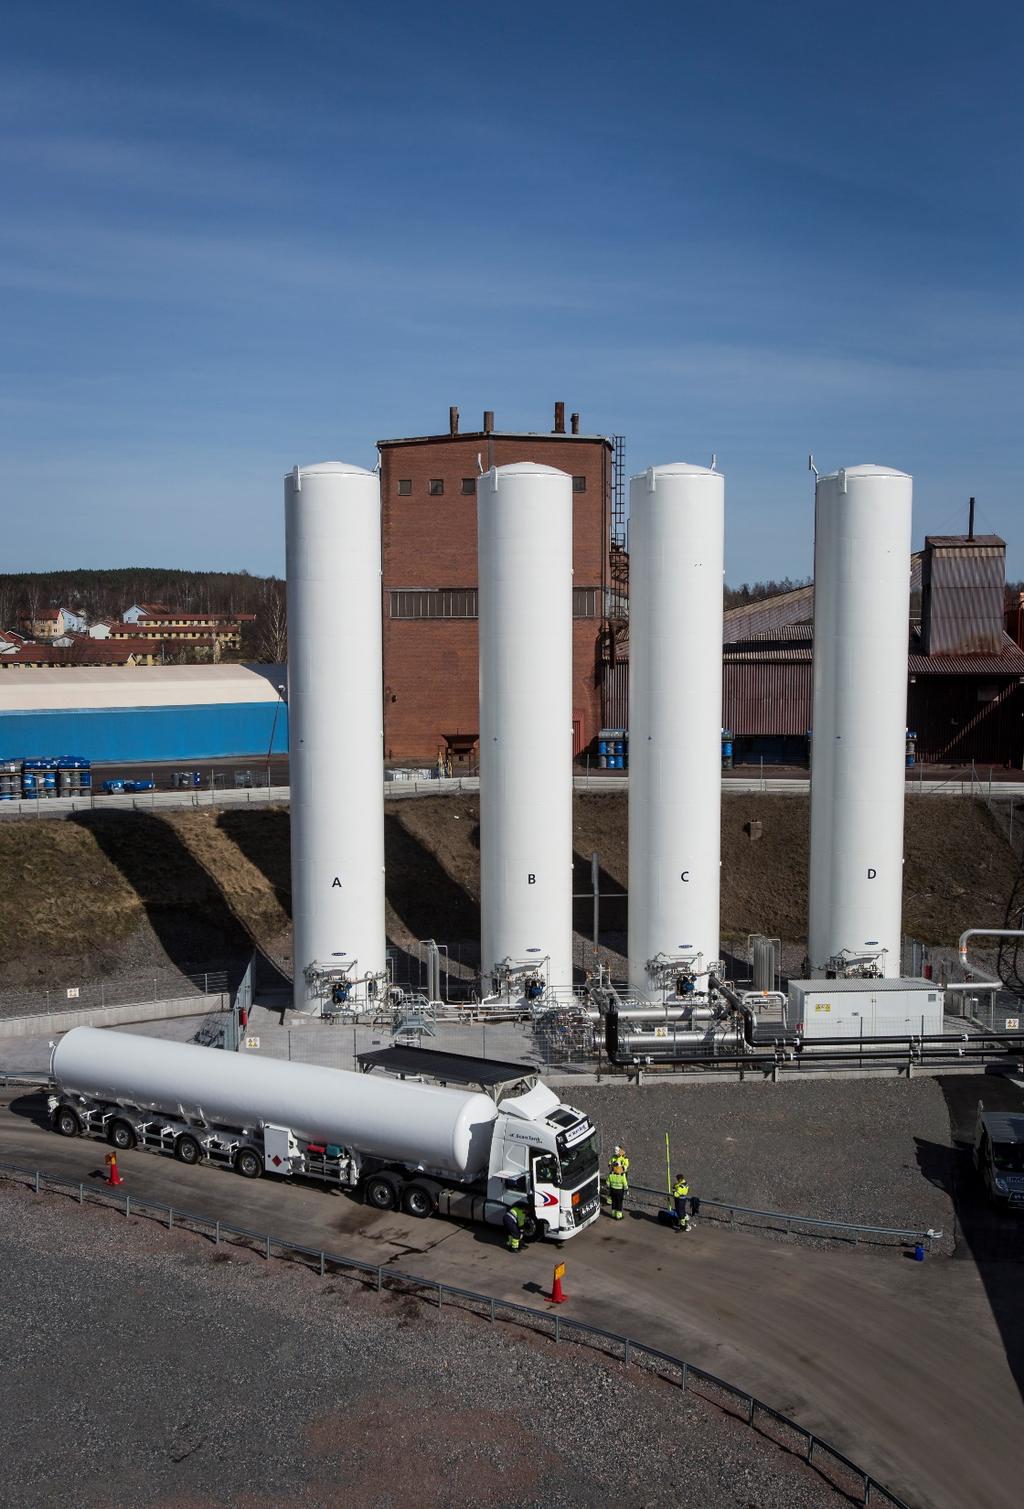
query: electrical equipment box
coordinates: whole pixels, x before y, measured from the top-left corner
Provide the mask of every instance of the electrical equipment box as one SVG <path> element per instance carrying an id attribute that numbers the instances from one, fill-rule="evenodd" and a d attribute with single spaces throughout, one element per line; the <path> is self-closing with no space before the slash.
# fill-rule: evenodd
<path id="1" fill-rule="evenodd" d="M 944 993 L 933 981 L 913 978 L 792 980 L 789 984 L 787 1028 L 801 1031 L 806 1042 L 821 1038 L 866 1038 L 925 1036 L 943 1032 Z"/>

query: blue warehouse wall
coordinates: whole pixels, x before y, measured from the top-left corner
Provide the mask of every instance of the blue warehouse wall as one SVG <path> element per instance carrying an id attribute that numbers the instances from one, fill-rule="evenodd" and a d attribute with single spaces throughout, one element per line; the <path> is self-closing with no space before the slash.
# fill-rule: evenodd
<path id="1" fill-rule="evenodd" d="M 0 758 L 31 758 L 72 753 L 102 763 L 196 760 L 225 757 L 267 757 L 272 732 L 274 754 L 288 752 L 288 711 L 283 703 L 261 703 L 129 708 L 0 712 Z"/>

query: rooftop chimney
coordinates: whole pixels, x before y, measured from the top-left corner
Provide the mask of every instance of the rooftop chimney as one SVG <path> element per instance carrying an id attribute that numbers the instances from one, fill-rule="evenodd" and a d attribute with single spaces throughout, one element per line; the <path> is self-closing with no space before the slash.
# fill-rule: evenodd
<path id="1" fill-rule="evenodd" d="M 578 412 L 571 413 L 570 420 L 571 432 L 574 436 L 579 434 L 580 416 Z"/>
<path id="2" fill-rule="evenodd" d="M 489 434 L 493 432 L 494 426 L 494 411 L 484 411 L 483 420 L 483 432 Z"/>
<path id="3" fill-rule="evenodd" d="M 974 538 L 975 508 L 975 497 L 970 497 L 969 501 L 968 540 L 973 542 Z"/>
<path id="4" fill-rule="evenodd" d="M 459 428 L 459 409 L 455 406 L 450 406 L 449 413 L 449 418 L 450 434 L 454 436 L 458 434 Z"/>
<path id="5" fill-rule="evenodd" d="M 557 401 L 554 407 L 554 434 L 565 434 L 565 402 Z"/>

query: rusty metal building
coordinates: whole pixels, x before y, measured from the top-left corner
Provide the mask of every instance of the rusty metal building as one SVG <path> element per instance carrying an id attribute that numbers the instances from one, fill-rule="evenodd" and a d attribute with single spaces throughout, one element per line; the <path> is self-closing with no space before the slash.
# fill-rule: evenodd
<path id="1" fill-rule="evenodd" d="M 917 757 L 924 763 L 1006 765 L 1020 768 L 1024 760 L 1024 651 L 1004 628 L 1005 543 L 997 536 L 928 536 L 923 551 L 911 558 L 912 611 L 908 629 L 908 726 L 917 734 Z M 814 588 L 811 584 L 766 600 L 726 611 L 724 624 L 723 723 L 733 733 L 735 757 L 784 764 L 807 763 L 811 727 Z M 603 676 L 605 725 L 628 727 L 628 630 L 617 638 L 615 663 L 606 662 Z"/>

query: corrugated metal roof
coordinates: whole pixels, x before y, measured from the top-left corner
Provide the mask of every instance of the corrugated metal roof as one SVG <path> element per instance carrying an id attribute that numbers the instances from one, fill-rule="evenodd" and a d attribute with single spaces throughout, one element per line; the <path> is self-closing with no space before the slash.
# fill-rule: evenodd
<path id="1" fill-rule="evenodd" d="M 123 666 L 76 666 L 21 670 L 0 677 L 0 712 L 140 707 L 188 706 L 274 702 L 279 696 L 276 686 L 285 682 L 286 667 L 279 665 L 236 665 L 127 667 Z"/>
<path id="2" fill-rule="evenodd" d="M 781 649 L 764 648 L 739 650 L 726 646 L 724 650 L 724 659 L 726 663 L 736 664 L 753 663 L 797 663 L 812 660 L 813 653 L 811 648 L 800 645 Z"/>
<path id="3" fill-rule="evenodd" d="M 814 587 L 811 583 L 782 594 L 753 603 L 740 605 L 727 610 L 724 615 L 724 639 L 727 644 L 741 642 L 760 636 L 770 637 L 778 630 L 809 623 L 813 620 L 814 600 Z M 911 591 L 920 590 L 922 575 L 922 552 L 913 552 L 910 559 L 910 579 Z"/>
<path id="4" fill-rule="evenodd" d="M 925 536 L 925 547 L 948 549 L 962 548 L 967 551 L 972 551 L 982 547 L 996 547 L 1001 550 L 1005 550 L 1005 541 L 997 535 L 976 535 L 971 539 L 964 535 L 952 536 Z"/>
<path id="5" fill-rule="evenodd" d="M 910 640 L 909 668 L 910 674 L 941 675 L 978 675 L 1013 676 L 1024 675 L 1024 652 L 1003 629 L 998 637 L 999 653 L 924 654 L 921 632 L 912 628 Z"/>

